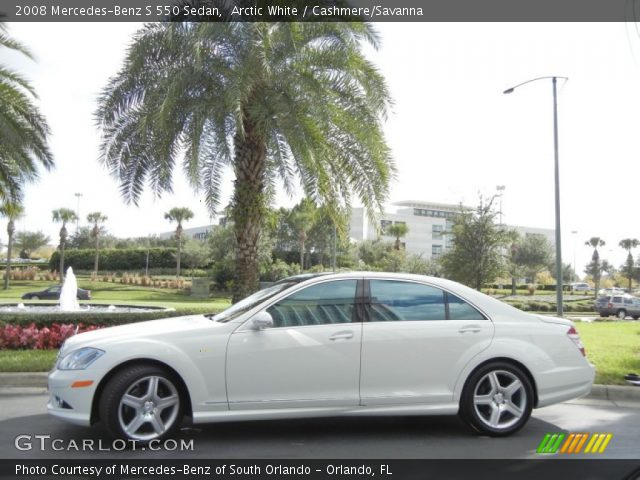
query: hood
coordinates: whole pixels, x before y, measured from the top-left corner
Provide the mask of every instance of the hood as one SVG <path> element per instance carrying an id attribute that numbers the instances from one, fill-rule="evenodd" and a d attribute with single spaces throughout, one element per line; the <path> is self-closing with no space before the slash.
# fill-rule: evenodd
<path id="1" fill-rule="evenodd" d="M 574 325 L 574 323 L 570 320 L 564 318 L 558 317 L 538 315 L 534 315 L 541 320 L 546 323 L 550 323 L 554 324 L 563 325 L 569 327 L 575 326 Z"/>
<path id="2" fill-rule="evenodd" d="M 156 336 L 172 336 L 179 337 L 197 330 L 211 329 L 223 325 L 212 321 L 203 315 L 192 315 L 190 316 L 178 317 L 140 322 L 95 330 L 75 335 L 67 339 L 61 349 L 61 354 L 71 350 L 87 346 L 99 347 L 109 343 L 116 343 L 123 340 L 129 340 L 137 338 L 152 338 Z"/>

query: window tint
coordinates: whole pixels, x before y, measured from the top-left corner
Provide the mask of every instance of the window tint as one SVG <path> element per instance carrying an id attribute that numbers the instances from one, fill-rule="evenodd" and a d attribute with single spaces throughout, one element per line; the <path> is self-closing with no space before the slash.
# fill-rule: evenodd
<path id="1" fill-rule="evenodd" d="M 311 286 L 290 295 L 267 309 L 273 319 L 275 327 L 301 326 L 352 322 L 354 298 L 355 298 L 357 280 L 345 280 L 331 281 Z"/>
<path id="2" fill-rule="evenodd" d="M 409 321 L 432 320 L 445 320 L 444 292 L 434 287 L 415 283 L 389 280 L 370 280 L 371 299 L 370 314 L 370 321 L 376 322 L 383 321 Z"/>
<path id="3" fill-rule="evenodd" d="M 447 298 L 449 310 L 449 319 L 454 320 L 485 320 L 486 318 L 480 312 L 463 300 L 456 296 L 450 293 L 447 293 Z"/>

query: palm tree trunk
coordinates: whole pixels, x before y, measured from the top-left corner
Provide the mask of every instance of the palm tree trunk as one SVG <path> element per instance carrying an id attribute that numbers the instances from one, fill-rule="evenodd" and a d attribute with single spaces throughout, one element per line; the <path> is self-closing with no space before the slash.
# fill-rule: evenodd
<path id="1" fill-rule="evenodd" d="M 94 273 L 97 278 L 98 273 L 99 259 L 99 237 L 100 236 L 96 235 L 95 244 L 95 252 L 94 269 Z"/>
<path id="2" fill-rule="evenodd" d="M 266 166 L 266 144 L 255 132 L 254 126 L 244 117 L 244 136 L 237 132 L 234 139 L 235 150 L 234 169 L 236 178 L 234 191 L 232 212 L 236 245 L 236 254 L 232 302 L 236 302 L 257 290 L 259 286 L 259 262 L 258 249 L 261 231 L 261 225 L 265 207 L 264 186 L 264 178 Z"/>
<path id="3" fill-rule="evenodd" d="M 181 257 L 181 237 L 180 235 L 178 239 L 177 258 L 176 277 L 176 279 L 179 279 L 180 275 Z"/>
<path id="4" fill-rule="evenodd" d="M 60 247 L 60 260 L 59 265 L 60 271 L 59 273 L 60 283 L 64 283 L 64 261 L 65 247 L 64 242 L 61 242 Z"/>
<path id="5" fill-rule="evenodd" d="M 12 250 L 13 240 L 13 234 L 14 228 L 13 221 L 9 221 L 7 229 L 8 236 L 7 255 L 6 269 L 5 274 L 4 284 L 4 288 L 6 291 L 9 287 L 9 283 L 11 267 Z"/>

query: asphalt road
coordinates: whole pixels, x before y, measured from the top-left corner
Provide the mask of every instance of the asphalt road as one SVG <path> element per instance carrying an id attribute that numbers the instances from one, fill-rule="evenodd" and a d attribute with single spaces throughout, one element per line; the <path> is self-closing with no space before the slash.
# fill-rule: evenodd
<path id="1" fill-rule="evenodd" d="M 140 450 L 115 451 L 104 450 L 112 446 L 100 428 L 88 429 L 67 424 L 46 414 L 46 394 L 10 391 L 0 393 L 0 458 L 23 459 L 67 458 L 122 459 L 141 458 L 145 459 L 198 458 L 206 459 L 277 458 L 302 459 L 337 458 L 390 458 L 497 458 L 514 459 L 539 457 L 535 450 L 546 433 L 569 432 L 612 433 L 613 437 L 604 454 L 581 454 L 573 457 L 640 459 L 640 403 L 621 404 L 603 400 L 584 399 L 536 410 L 525 428 L 511 437 L 498 439 L 478 436 L 472 433 L 455 417 L 397 417 L 339 418 L 286 421 L 253 421 L 203 425 L 184 428 L 167 447 L 158 451 Z M 82 441 L 93 442 L 93 450 L 81 451 Z M 187 451 L 178 450 L 181 441 L 192 444 L 192 449 Z M 16 448 L 16 438 L 22 435 L 19 445 L 25 450 Z M 36 435 L 51 436 L 41 440 Z M 55 447 L 64 451 L 51 448 L 55 438 Z M 32 448 L 26 449 L 31 442 Z"/>

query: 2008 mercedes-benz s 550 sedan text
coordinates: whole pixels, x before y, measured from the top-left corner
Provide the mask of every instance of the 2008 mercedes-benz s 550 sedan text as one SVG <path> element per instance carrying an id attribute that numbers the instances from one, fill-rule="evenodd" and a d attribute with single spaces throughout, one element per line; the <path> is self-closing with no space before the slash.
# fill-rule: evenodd
<path id="1" fill-rule="evenodd" d="M 49 413 L 81 426 L 102 422 L 111 436 L 144 442 L 170 435 L 187 416 L 195 423 L 226 421 L 350 415 L 429 415 L 458 414 L 478 433 L 494 436 L 509 435 L 525 425 L 533 409 L 588 394 L 595 376 L 576 331 L 569 320 L 528 314 L 481 293 L 448 280 L 415 275 L 357 272 L 334 274 L 301 275 L 283 280 L 242 300 L 218 315 L 196 315 L 106 328 L 73 336 L 62 345 L 56 365 L 49 375 Z"/>

